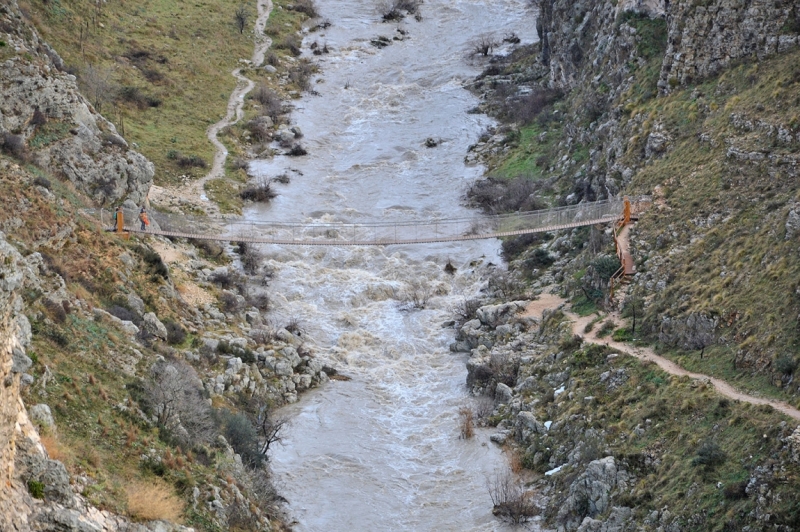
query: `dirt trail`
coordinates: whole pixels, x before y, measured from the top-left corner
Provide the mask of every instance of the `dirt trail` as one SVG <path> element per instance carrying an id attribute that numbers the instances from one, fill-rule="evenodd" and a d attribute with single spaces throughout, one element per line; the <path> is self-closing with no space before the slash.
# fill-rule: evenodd
<path id="1" fill-rule="evenodd" d="M 663 370 L 671 375 L 684 376 L 708 382 L 723 396 L 736 400 L 756 405 L 768 405 L 793 419 L 800 420 L 800 411 L 784 402 L 752 396 L 739 391 L 725 381 L 705 375 L 688 371 L 672 361 L 658 355 L 650 348 L 634 346 L 607 338 L 598 338 L 596 329 L 585 334 L 585 326 L 595 318 L 594 315 L 582 317 L 562 309 L 565 315 L 573 321 L 573 332 L 588 342 L 603 344 L 639 359 L 655 363 Z M 533 301 L 526 310 L 526 315 L 536 315 L 541 316 L 541 311 L 545 308 L 556 308 L 566 302 L 561 298 L 552 294 L 543 294 L 539 301 Z M 610 317 L 619 323 L 619 316 L 611 315 Z"/>
<path id="2" fill-rule="evenodd" d="M 208 139 L 215 147 L 215 154 L 211 170 L 203 177 L 183 187 L 152 187 L 148 199 L 158 204 L 176 203 L 189 203 L 199 206 L 210 215 L 220 214 L 217 205 L 210 201 L 205 194 L 204 187 L 207 181 L 224 176 L 224 167 L 228 152 L 224 145 L 217 137 L 219 132 L 224 128 L 238 122 L 243 116 L 244 97 L 254 88 L 254 82 L 241 74 L 242 66 L 232 70 L 231 75 L 237 79 L 237 86 L 231 94 L 227 106 L 226 115 L 218 122 L 210 126 L 207 130 L 206 135 Z M 258 15 L 254 26 L 255 42 L 254 51 L 248 67 L 256 68 L 262 65 L 266 53 L 273 41 L 263 33 L 273 7 L 272 0 L 258 0 L 257 5 Z"/>

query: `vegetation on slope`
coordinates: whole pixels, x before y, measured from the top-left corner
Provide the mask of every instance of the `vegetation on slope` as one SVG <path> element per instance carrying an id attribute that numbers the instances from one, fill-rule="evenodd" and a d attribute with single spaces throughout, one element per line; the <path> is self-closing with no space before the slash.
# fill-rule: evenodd
<path id="1" fill-rule="evenodd" d="M 665 45 L 658 26 L 664 23 L 632 15 L 620 18 L 637 27 L 639 60 L 628 66 L 635 81 L 613 102 L 604 104 L 607 92 L 602 82 L 590 87 L 582 85 L 560 98 L 547 97 L 549 89 L 536 89 L 524 96 L 507 96 L 509 89 L 497 92 L 486 108 L 508 118 L 533 117 L 516 123 L 503 141 L 510 149 L 500 156 L 489 156 L 490 172 L 510 199 L 521 186 L 552 203 L 599 200 L 604 193 L 653 194 L 657 204 L 633 229 L 633 249 L 638 272 L 631 297 L 644 306 L 645 318 L 639 337 L 658 344 L 662 350 L 688 368 L 729 380 L 745 388 L 797 401 L 798 387 L 792 384 L 800 346 L 800 301 L 797 294 L 797 235 L 790 221 L 797 207 L 796 168 L 800 126 L 800 53 L 792 51 L 757 64 L 740 64 L 714 78 L 692 86 L 676 88 L 667 96 L 657 96 L 658 65 Z M 581 304 L 594 308 L 607 302 L 607 290 L 598 290 L 597 252 L 614 253 L 609 239 L 586 233 L 589 252 L 570 265 L 567 287 Z M 617 120 L 618 138 L 594 134 L 608 120 Z M 511 241 L 506 245 L 523 264 L 532 254 Z M 502 67 L 499 76 L 512 76 L 524 59 Z M 478 205 L 483 202 L 478 186 L 467 193 Z M 491 201 L 502 205 L 496 193 Z"/>
<path id="2" fill-rule="evenodd" d="M 255 2 L 235 6 L 219 0 L 169 2 L 160 0 L 133 3 L 83 0 L 20 0 L 20 7 L 42 36 L 64 59 L 65 69 L 77 76 L 83 91 L 97 109 L 116 125 L 122 135 L 136 144 L 138 150 L 155 163 L 157 184 L 180 184 L 204 174 L 213 159 L 213 147 L 206 138 L 206 129 L 224 116 L 229 96 L 237 82 L 229 73 L 240 66 L 244 75 L 286 98 L 291 90 L 303 90 L 297 85 L 301 77 L 291 76 L 282 82 L 280 72 L 293 72 L 300 41 L 296 34 L 302 22 L 315 12 L 310 2 L 297 3 L 302 9 L 290 10 L 291 2 L 277 1 L 265 31 L 275 42 L 266 62 L 279 69 L 277 73 L 251 68 L 240 60 L 249 60 L 253 53 L 254 39 L 252 28 L 256 14 Z M 241 132 L 226 139 L 235 154 L 243 149 L 236 147 Z M 260 105 L 250 98 L 249 116 L 257 115 Z M 242 28 L 237 24 L 239 9 L 247 24 Z"/>

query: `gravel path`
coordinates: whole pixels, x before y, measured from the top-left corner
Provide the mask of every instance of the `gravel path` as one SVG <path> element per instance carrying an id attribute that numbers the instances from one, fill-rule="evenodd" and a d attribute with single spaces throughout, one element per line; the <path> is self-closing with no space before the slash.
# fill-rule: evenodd
<path id="1" fill-rule="evenodd" d="M 800 420 L 800 410 L 784 402 L 752 396 L 738 390 L 724 380 L 689 371 L 670 360 L 656 354 L 651 348 L 633 346 L 629 344 L 615 341 L 610 338 L 599 338 L 595 329 L 588 333 L 584 332 L 586 325 L 595 319 L 594 315 L 582 317 L 562 309 L 565 315 L 573 321 L 572 331 L 589 343 L 604 344 L 621 352 L 645 361 L 653 362 L 670 375 L 685 376 L 710 383 L 721 395 L 736 400 L 756 405 L 768 405 L 793 419 Z M 526 314 L 540 317 L 543 308 L 557 308 L 565 303 L 564 299 L 552 294 L 543 294 L 539 301 L 533 301 L 526 310 Z M 611 315 L 610 317 L 619 323 L 619 316 Z"/>

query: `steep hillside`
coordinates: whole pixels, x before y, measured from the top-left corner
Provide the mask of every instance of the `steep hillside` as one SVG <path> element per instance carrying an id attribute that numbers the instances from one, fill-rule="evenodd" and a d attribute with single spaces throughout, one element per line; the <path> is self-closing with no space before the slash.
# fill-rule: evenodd
<path id="1" fill-rule="evenodd" d="M 637 272 L 611 294 L 609 279 L 620 266 L 609 227 L 507 240 L 502 248 L 521 287 L 493 291 L 495 296 L 552 290 L 572 300 L 567 308 L 592 320 L 580 334 L 595 330 L 635 347 L 649 346 L 687 369 L 722 379 L 747 392 L 800 405 L 800 388 L 794 379 L 800 362 L 800 272 L 795 258 L 800 252 L 798 173 L 800 145 L 800 27 L 796 3 L 776 1 L 569 2 L 542 0 L 539 27 L 541 42 L 492 59 L 472 86 L 485 100 L 480 106 L 504 122 L 474 146 L 466 160 L 487 162 L 491 178 L 468 189 L 467 201 L 492 212 L 592 201 L 622 194 L 651 196 L 654 204 L 631 229 L 631 247 Z M 458 334 L 473 347 L 468 380 L 475 392 L 495 397 L 495 409 L 485 422 L 501 429 L 495 439 L 517 450 L 522 466 L 547 475 L 535 477 L 531 487 L 546 498 L 544 512 L 548 522 L 568 530 L 795 530 L 800 524 L 792 493 L 798 490 L 798 423 L 768 408 L 755 408 L 719 397 L 703 383 L 670 376 L 607 347 L 587 345 L 574 337 L 566 315 L 557 312 L 534 327 L 516 319 L 508 330 L 473 319 Z M 496 511 L 509 517 L 520 508 L 502 504 Z"/>
<path id="2" fill-rule="evenodd" d="M 493 155 L 492 142 L 475 150 L 490 163 L 496 177 L 528 176 L 530 191 L 555 202 L 574 203 L 623 193 L 654 195 L 657 205 L 632 232 L 638 271 L 630 290 L 631 302 L 640 302 L 646 316 L 639 332 L 693 369 L 702 370 L 764 393 L 798 395 L 798 387 L 791 386 L 800 340 L 796 261 L 790 260 L 797 252 L 797 152 L 800 145 L 800 89 L 797 14 L 794 4 L 773 2 L 744 9 L 722 1 L 702 5 L 672 1 L 665 16 L 661 6 L 645 7 L 645 13 L 624 10 L 605 2 L 590 5 L 543 2 L 543 44 L 490 67 L 477 85 L 484 91 L 489 87 L 487 109 L 515 123 L 507 132 L 495 135 L 493 141 L 512 148 L 501 156 Z M 591 266 L 599 249 L 596 245 L 569 266 L 564 288 L 583 298 L 591 287 L 592 304 L 604 303 L 596 268 Z M 490 89 L 505 79 L 524 89 L 514 94 Z M 724 61 L 716 43 L 726 42 Z M 721 15 L 708 25 L 709 13 Z"/>
<path id="3" fill-rule="evenodd" d="M 62 60 L 29 24 L 30 6 L 10 2 L 0 8 L 0 197 L 6 206 L 0 214 L 0 366 L 4 383 L 0 419 L 0 462 L 3 473 L 0 500 L 0 527 L 4 530 L 184 530 L 282 530 L 280 499 L 271 483 L 265 451 L 279 439 L 284 421 L 273 414 L 274 407 L 297 400 L 298 394 L 326 380 L 328 374 L 307 347 L 296 324 L 272 323 L 264 318 L 270 302 L 264 287 L 269 279 L 257 252 L 243 244 L 230 248 L 202 243 L 120 237 L 86 214 L 89 207 L 124 203 L 130 212 L 145 200 L 153 178 L 154 165 L 136 151 L 78 90 L 75 77 L 65 72 Z M 53 16 L 67 16 L 61 3 L 46 3 Z"/>

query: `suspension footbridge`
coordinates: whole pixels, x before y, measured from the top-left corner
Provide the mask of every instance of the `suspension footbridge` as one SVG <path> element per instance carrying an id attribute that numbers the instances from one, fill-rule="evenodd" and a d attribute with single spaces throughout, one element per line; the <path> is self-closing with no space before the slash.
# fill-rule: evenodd
<path id="1" fill-rule="evenodd" d="M 235 217 L 198 217 L 154 211 L 148 212 L 151 225 L 142 231 L 136 210 L 123 209 L 121 220 L 113 210 L 89 209 L 87 213 L 101 222 L 102 226 L 118 232 L 156 235 L 178 238 L 288 245 L 325 246 L 355 246 L 421 244 L 453 242 L 515 236 L 609 223 L 634 219 L 650 205 L 650 197 L 629 198 L 625 197 L 542 210 L 501 215 L 480 215 L 462 218 L 436 218 L 418 221 L 391 221 L 371 223 L 351 223 L 343 221 L 323 222 L 313 220 L 304 222 L 256 221 Z"/>

